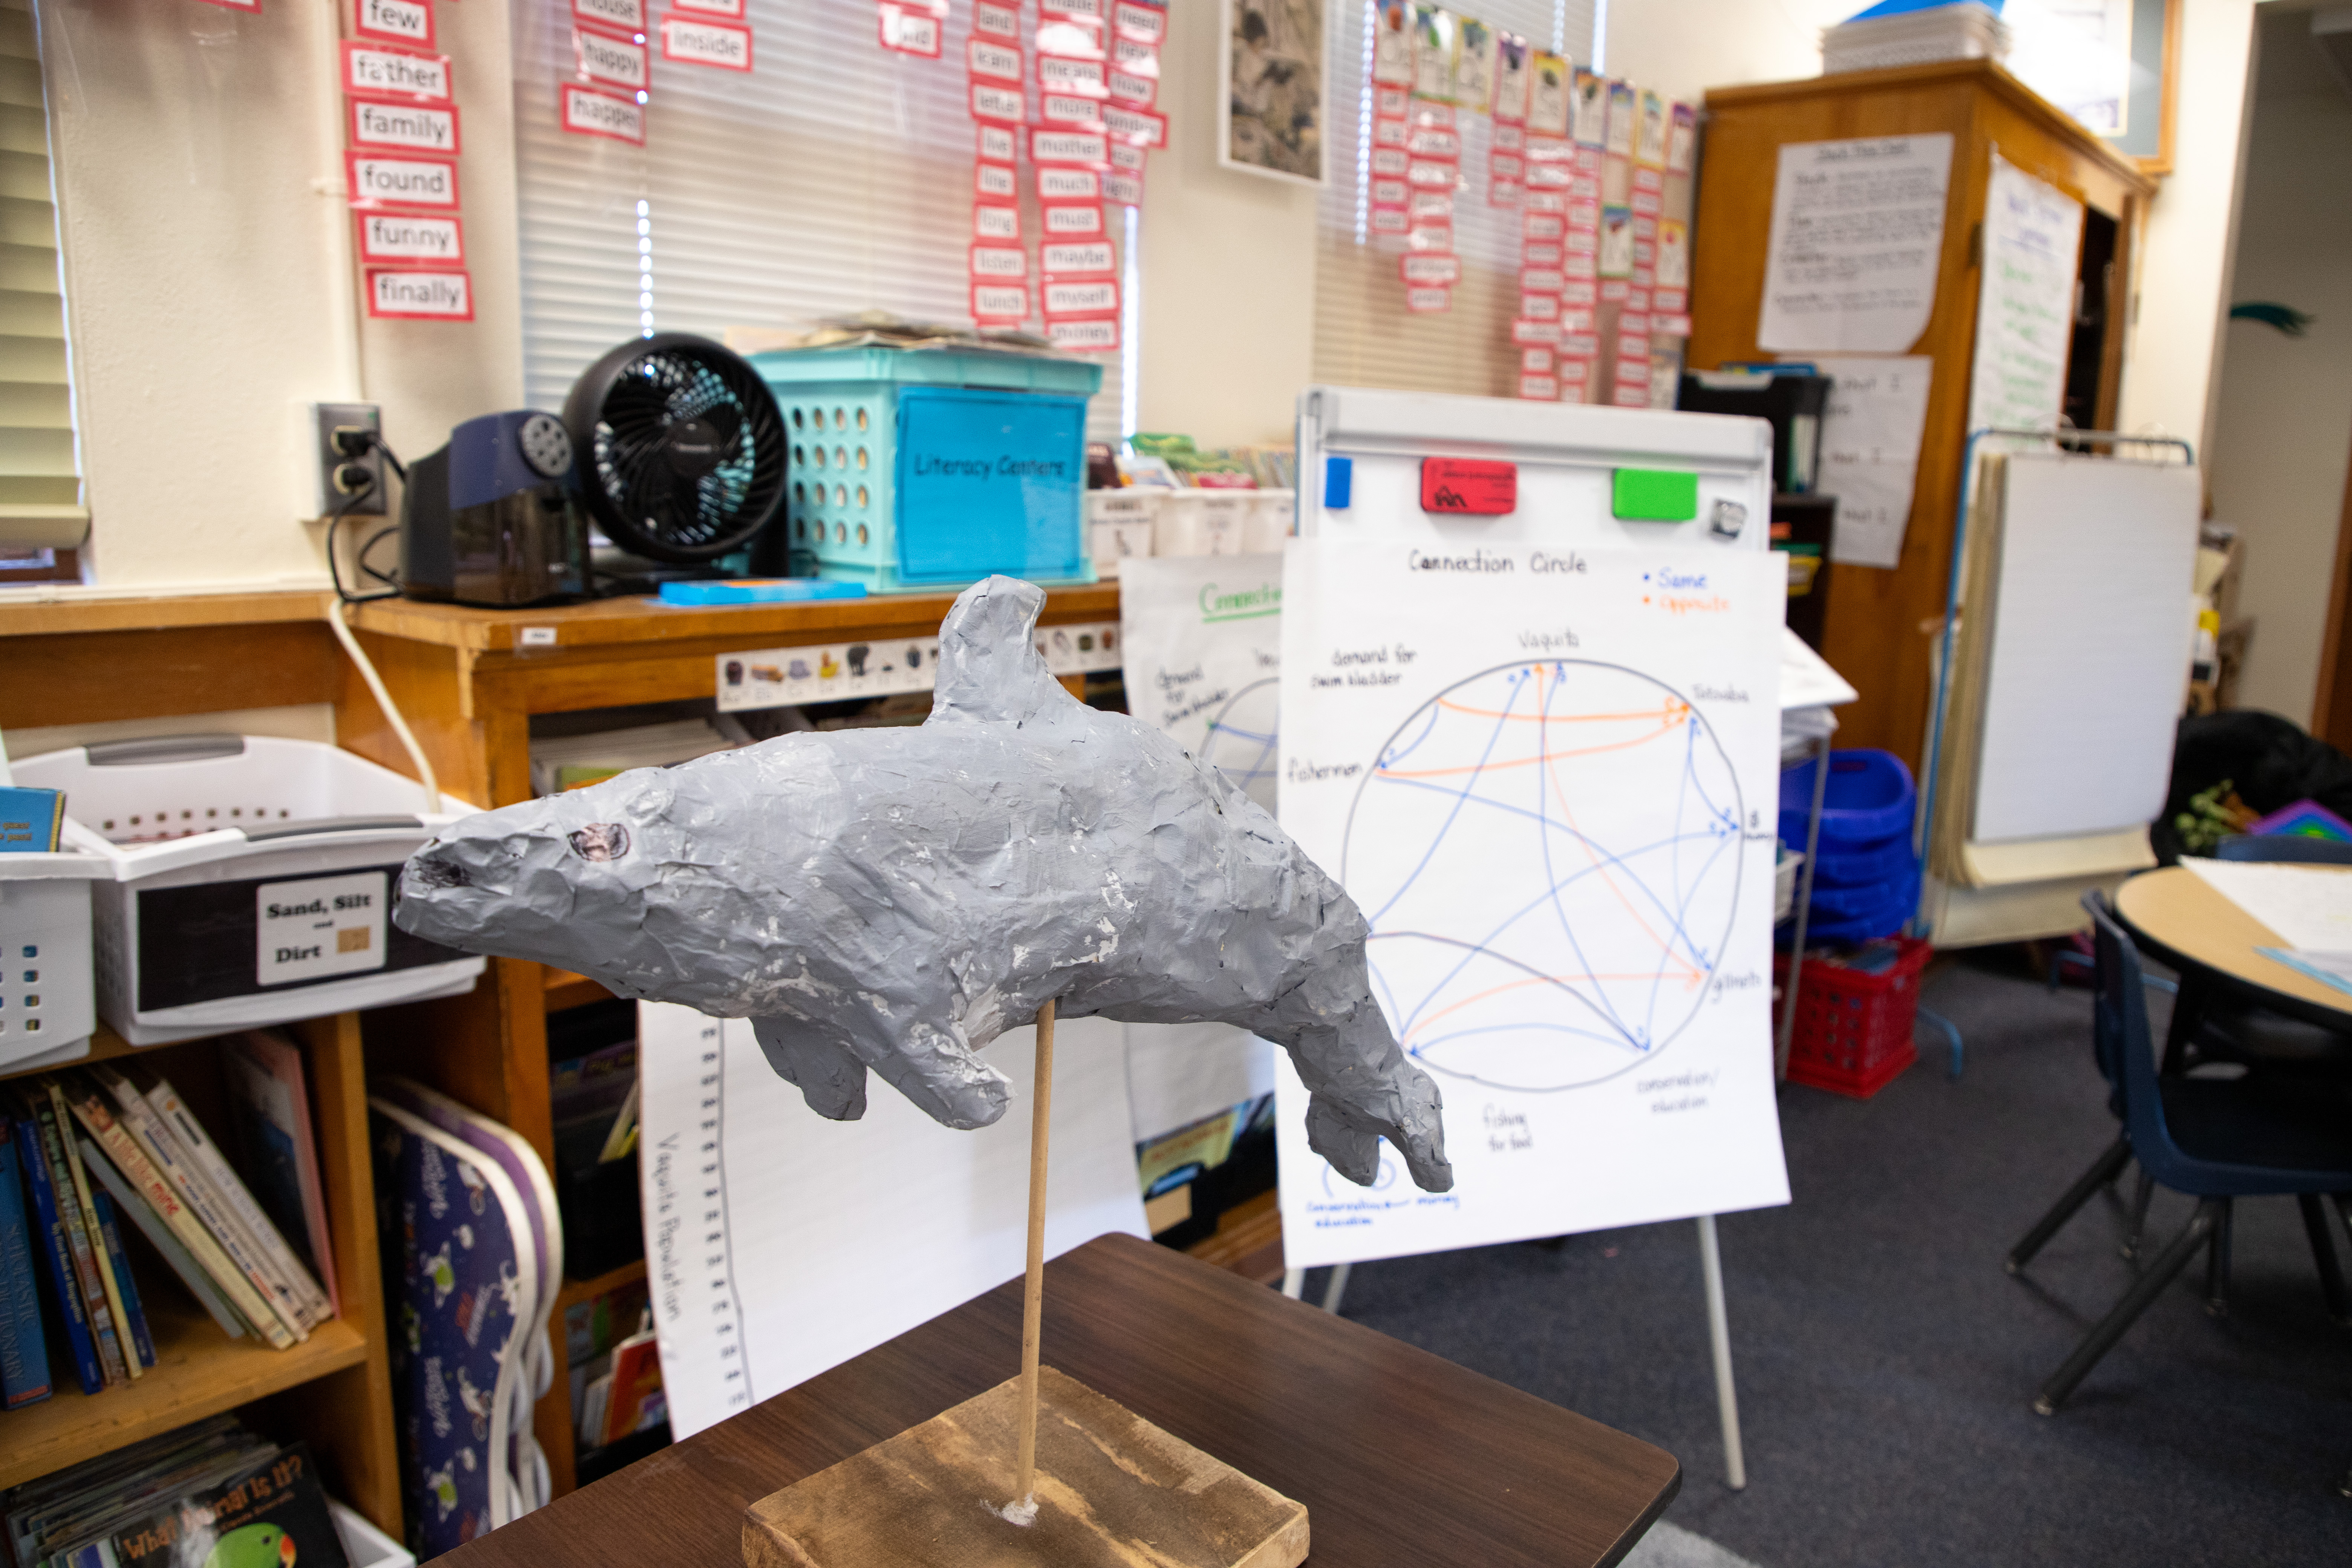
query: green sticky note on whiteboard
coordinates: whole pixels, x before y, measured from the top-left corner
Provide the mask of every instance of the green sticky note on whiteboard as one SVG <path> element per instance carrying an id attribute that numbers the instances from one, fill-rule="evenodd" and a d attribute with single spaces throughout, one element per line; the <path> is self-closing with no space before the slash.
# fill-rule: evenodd
<path id="1" fill-rule="evenodd" d="M 1697 517 L 1697 475 L 1694 472 L 1621 468 L 1613 470 L 1612 512 L 1616 519 L 1633 521 L 1688 521 Z"/>

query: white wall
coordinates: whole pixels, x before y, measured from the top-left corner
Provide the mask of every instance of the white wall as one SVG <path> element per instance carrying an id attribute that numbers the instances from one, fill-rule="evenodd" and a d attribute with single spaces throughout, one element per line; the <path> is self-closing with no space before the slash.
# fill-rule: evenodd
<path id="1" fill-rule="evenodd" d="M 1821 71 L 1820 30 L 1866 8 L 1866 0 L 1610 0 L 1604 62 L 1610 75 L 1627 79 L 1671 97 L 1697 103 L 1708 88 L 1797 79 L 1817 76 Z"/>
<path id="2" fill-rule="evenodd" d="M 316 529 L 299 521 L 317 509 L 303 404 L 360 395 L 385 404 L 387 438 L 412 454 L 436 445 L 455 420 L 518 402 L 520 389 L 505 6 L 497 0 L 436 6 L 441 50 L 453 56 L 465 136 L 460 178 L 478 319 L 470 324 L 370 322 L 355 368 L 350 301 L 339 266 L 352 220 L 341 202 L 340 97 L 333 92 L 335 4 L 271 5 L 257 16 L 206 5 L 86 5 L 41 0 L 39 10 L 56 146 L 70 329 L 96 579 L 105 589 L 323 584 Z"/>
<path id="3" fill-rule="evenodd" d="M 1171 111 L 1170 145 L 1150 157 L 1141 221 L 1142 283 L 1138 429 L 1189 433 L 1204 447 L 1291 440 L 1296 396 L 1312 380 L 1316 192 L 1309 186 L 1222 168 L 1217 163 L 1219 7 L 1201 0 L 1176 0 L 1170 7 L 1171 34 L 1162 49 L 1161 100 Z"/>
<path id="4" fill-rule="evenodd" d="M 2247 542 L 2239 610 L 2255 620 L 2237 701 L 2308 723 L 2312 711 L 2352 443 L 2352 202 L 2344 199 L 2352 162 L 2352 98 L 2318 67 L 2302 11 L 2266 16 L 2231 297 L 2286 304 L 2315 316 L 2306 336 L 2292 339 L 2253 321 L 2229 322 L 2208 467 L 2216 521 L 2239 527 Z"/>

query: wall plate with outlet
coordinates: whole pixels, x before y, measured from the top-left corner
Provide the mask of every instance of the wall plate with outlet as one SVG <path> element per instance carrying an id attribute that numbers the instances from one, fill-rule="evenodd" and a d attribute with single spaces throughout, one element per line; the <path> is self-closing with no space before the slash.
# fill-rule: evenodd
<path id="1" fill-rule="evenodd" d="M 355 458 L 337 444 L 338 432 L 360 430 L 381 434 L 381 405 L 370 403 L 320 403 L 311 405 L 315 458 L 318 469 L 317 516 L 325 516 L 342 506 L 346 515 L 385 515 L 388 508 L 383 452 L 371 445 Z M 344 484 L 347 469 L 354 467 L 370 476 L 354 500 L 354 488 Z"/>

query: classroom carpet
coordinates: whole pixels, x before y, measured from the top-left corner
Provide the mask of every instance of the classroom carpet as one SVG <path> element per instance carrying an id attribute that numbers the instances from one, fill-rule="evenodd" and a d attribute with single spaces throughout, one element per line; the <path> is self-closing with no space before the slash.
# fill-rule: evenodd
<path id="1" fill-rule="evenodd" d="M 1965 1074 L 1949 1080 L 1945 1050 L 1922 1028 L 1919 1062 L 1868 1102 L 1788 1086 L 1780 1105 L 1794 1202 L 1783 1207 L 1724 1216 L 1719 1225 L 1749 1484 L 1738 1493 L 1726 1485 L 1694 1224 L 1685 1222 L 1357 1266 L 1342 1314 L 1668 1449 L 1684 1466 L 1683 1489 L 1635 1562 L 1666 1568 L 1825 1568 L 1916 1565 L 2352 1563 L 2352 1501 L 2336 1489 L 2352 1466 L 2352 1331 L 2330 1325 L 2294 1200 L 2239 1201 L 2230 1315 L 2206 1315 L 2201 1262 L 2161 1297 L 2053 1418 L 2031 1411 L 2034 1390 L 2132 1281 L 2119 1249 L 2131 1180 L 2091 1201 L 2020 1278 L 2004 1273 L 2003 1255 L 2116 1134 L 2089 1047 L 2090 994 L 2077 986 L 2053 994 L 1996 953 L 1948 961 L 1929 974 L 1924 1000 L 1964 1032 Z M 2187 1221 L 2190 1202 L 2159 1191 L 2149 1227 L 2158 1247 Z M 1325 1273 L 1316 1270 L 1306 1299 L 1321 1300 Z M 2168 1010 L 2151 997 L 2159 1038 Z"/>

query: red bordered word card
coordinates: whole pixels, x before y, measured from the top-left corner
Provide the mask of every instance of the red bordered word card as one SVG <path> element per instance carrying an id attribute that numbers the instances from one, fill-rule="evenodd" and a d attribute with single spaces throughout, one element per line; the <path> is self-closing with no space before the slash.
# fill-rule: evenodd
<path id="1" fill-rule="evenodd" d="M 1163 8 L 1136 3 L 1132 0 L 1114 0 L 1112 10 L 1112 26 L 1120 37 L 1135 41 L 1156 46 L 1163 41 L 1167 31 L 1167 14 Z"/>
<path id="2" fill-rule="evenodd" d="M 355 0 L 354 31 L 362 37 L 414 45 L 429 51 L 435 43 L 434 18 L 429 0 Z"/>
<path id="3" fill-rule="evenodd" d="M 1129 109 L 1106 104 L 1102 110 L 1103 124 L 1111 134 L 1132 144 L 1154 148 L 1165 147 L 1167 140 L 1167 116 L 1154 111 Z"/>
<path id="4" fill-rule="evenodd" d="M 347 100 L 349 141 L 353 147 L 395 149 L 454 155 L 461 152 L 458 111 L 455 104 L 441 106 L 353 99 Z"/>
<path id="5" fill-rule="evenodd" d="M 369 315 L 373 318 L 459 321 L 470 321 L 474 316 L 468 273 L 460 269 L 371 268 L 366 271 Z"/>
<path id="6" fill-rule="evenodd" d="M 1097 201 L 1101 195 L 1100 174 L 1091 169 L 1046 166 L 1035 170 L 1037 196 L 1044 204 Z"/>
<path id="7" fill-rule="evenodd" d="M 939 58 L 943 47 L 944 15 L 921 3 L 904 4 L 898 0 L 879 0 L 877 9 L 878 40 L 883 47 L 923 58 Z M 672 0 L 676 4 L 684 5 L 686 0 Z"/>
<path id="8" fill-rule="evenodd" d="M 978 240 L 1017 242 L 1021 239 L 1020 211 L 1017 205 L 977 202 L 973 208 L 973 237 Z"/>
<path id="9" fill-rule="evenodd" d="M 644 0 L 570 0 L 572 16 L 575 21 L 590 23 L 632 35 L 644 33 L 647 28 L 647 15 Z"/>
<path id="10" fill-rule="evenodd" d="M 663 17 L 660 27 L 664 59 L 746 72 L 753 68 L 753 34 L 749 27 L 681 16 L 673 11 Z"/>
<path id="11" fill-rule="evenodd" d="M 1087 353 L 1117 351 L 1120 345 L 1119 321 L 1116 316 L 1106 317 L 1049 320 L 1046 323 L 1045 336 L 1055 347 L 1065 352 Z"/>
<path id="12" fill-rule="evenodd" d="M 1017 4 L 997 4 L 991 0 L 974 0 L 971 28 L 974 34 L 1007 40 L 1017 40 L 1020 35 L 1020 10 Z"/>
<path id="13" fill-rule="evenodd" d="M 1007 126 L 1018 126 L 1026 121 L 1026 98 L 1024 89 L 1017 86 L 1000 86 L 982 81 L 972 81 L 970 86 L 971 110 L 975 119 Z"/>
<path id="14" fill-rule="evenodd" d="M 1025 76 L 1023 52 L 1018 47 L 982 37 L 973 37 L 967 41 L 968 69 L 972 78 L 983 78 L 1020 84 Z"/>
<path id="15" fill-rule="evenodd" d="M 971 279 L 993 281 L 1020 281 L 1027 277 L 1027 252 L 1018 246 L 994 246 L 975 244 L 969 248 L 969 271 Z"/>
<path id="16" fill-rule="evenodd" d="M 1120 308 L 1119 286 L 1116 279 L 1108 278 L 1098 279 L 1047 280 L 1043 287 L 1043 310 L 1048 321 L 1118 315 Z"/>
<path id="17" fill-rule="evenodd" d="M 1429 287 L 1409 287 L 1405 292 L 1408 310 L 1417 313 L 1437 313 L 1450 311 L 1452 290 L 1450 287 L 1433 286 Z"/>
<path id="18" fill-rule="evenodd" d="M 986 322 L 1018 322 L 1026 319 L 1028 312 L 1028 290 L 1024 285 L 974 282 L 970 289 L 971 310 L 975 321 Z"/>
<path id="19" fill-rule="evenodd" d="M 1106 232 L 1102 208 L 1098 203 L 1049 204 L 1041 205 L 1041 226 L 1045 237 L 1053 238 L 1072 238 L 1098 237 Z"/>
<path id="20" fill-rule="evenodd" d="M 576 84 L 562 84 L 561 101 L 562 129 L 568 132 L 605 137 L 641 145 L 645 142 L 645 109 L 631 97 L 625 98 Z"/>
<path id="21" fill-rule="evenodd" d="M 582 75 L 592 81 L 610 84 L 634 91 L 646 89 L 649 83 L 649 51 L 644 44 L 614 37 L 592 27 L 575 26 L 572 31 L 576 64 Z"/>
<path id="22" fill-rule="evenodd" d="M 1039 165 L 1058 164 L 1100 168 L 1108 164 L 1108 144 L 1103 132 L 1034 129 L 1030 136 L 1030 154 L 1032 163 Z"/>
<path id="23" fill-rule="evenodd" d="M 1018 191 L 1016 172 L 1013 166 L 982 162 L 975 165 L 974 194 L 987 199 L 1010 201 L 1017 198 Z"/>
<path id="24" fill-rule="evenodd" d="M 1107 239 L 1083 242 L 1045 243 L 1041 247 L 1042 268 L 1049 279 L 1068 277 L 1106 276 L 1115 275 L 1118 270 L 1114 247 Z"/>
<path id="25" fill-rule="evenodd" d="M 462 221 L 458 216 L 410 213 L 376 211 L 355 213 L 361 260 L 367 263 L 406 266 L 425 265 L 457 268 L 464 264 Z"/>
<path id="26" fill-rule="evenodd" d="M 341 41 L 344 90 L 351 94 L 406 98 L 426 102 L 446 103 L 452 100 L 453 89 L 449 58 L 444 55 L 426 54 L 357 40 Z"/>
<path id="27" fill-rule="evenodd" d="M 349 203 L 355 207 L 412 207 L 452 212 L 461 206 L 456 163 L 436 158 L 371 153 L 354 149 L 345 152 Z"/>

